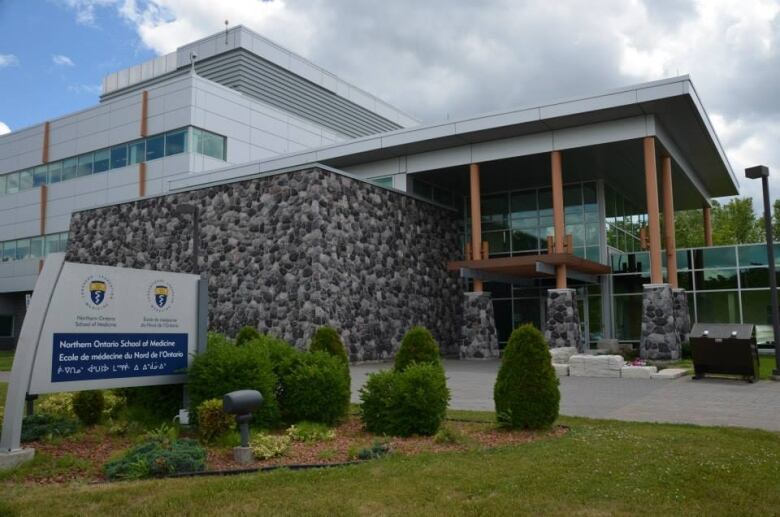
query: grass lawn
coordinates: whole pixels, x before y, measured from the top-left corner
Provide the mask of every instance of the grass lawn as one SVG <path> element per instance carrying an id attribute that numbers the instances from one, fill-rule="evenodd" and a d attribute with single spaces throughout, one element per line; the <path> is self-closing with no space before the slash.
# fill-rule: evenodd
<path id="1" fill-rule="evenodd" d="M 238 515 L 261 514 L 314 515 L 551 514 L 655 514 L 772 515 L 780 505 L 780 434 L 753 430 L 561 418 L 561 423 L 571 427 L 567 435 L 499 449 L 408 457 L 397 456 L 345 468 L 311 471 L 279 471 L 238 476 L 156 480 L 95 485 L 84 484 L 33 486 L 6 481 L 1 483 L 0 514 L 41 515 Z M 494 418 L 491 413 L 451 412 L 453 418 L 487 420 Z"/>
<path id="2" fill-rule="evenodd" d="M 759 355 L 759 380 L 767 380 L 771 378 L 772 372 L 775 367 L 775 359 L 774 355 Z M 668 365 L 669 367 L 684 368 L 693 373 L 693 363 L 691 359 L 684 359 Z"/>
<path id="3" fill-rule="evenodd" d="M 0 350 L 0 371 L 11 371 L 12 367 L 14 352 L 9 350 Z"/>

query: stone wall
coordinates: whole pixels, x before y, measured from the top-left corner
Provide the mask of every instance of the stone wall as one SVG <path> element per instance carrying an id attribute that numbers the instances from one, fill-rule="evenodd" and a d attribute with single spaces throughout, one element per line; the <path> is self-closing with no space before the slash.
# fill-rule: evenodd
<path id="1" fill-rule="evenodd" d="M 201 270 L 209 275 L 210 329 L 233 334 L 244 325 L 254 325 L 261 331 L 279 336 L 299 347 L 305 347 L 317 326 L 328 324 L 339 329 L 353 361 L 392 358 L 405 331 L 417 323 L 430 329 L 448 356 L 459 352 L 463 297 L 461 281 L 446 271 L 446 262 L 460 255 L 456 214 L 435 205 L 330 171 L 316 168 L 259 178 L 79 212 L 72 216 L 67 257 L 70 261 L 179 272 L 191 272 L 191 216 L 176 216 L 176 205 L 187 203 L 200 206 Z"/>
<path id="2" fill-rule="evenodd" d="M 669 284 L 645 284 L 643 288 L 643 304 L 640 343 L 640 356 L 645 359 L 660 360 L 675 360 L 680 359 L 681 355 L 680 339 L 677 330 L 674 314 L 674 300 L 672 290 Z"/>
<path id="3" fill-rule="evenodd" d="M 582 353 L 584 349 L 576 298 L 576 290 L 567 288 L 561 289 L 549 289 L 547 295 L 547 306 L 545 332 L 545 336 L 550 348 L 567 347 L 574 347 Z"/>
<path id="4" fill-rule="evenodd" d="M 462 337 L 459 356 L 462 359 L 486 359 L 499 357 L 499 348 L 496 329 L 493 305 L 490 293 L 484 292 L 468 292 L 463 294 L 463 320 L 461 333 Z"/>

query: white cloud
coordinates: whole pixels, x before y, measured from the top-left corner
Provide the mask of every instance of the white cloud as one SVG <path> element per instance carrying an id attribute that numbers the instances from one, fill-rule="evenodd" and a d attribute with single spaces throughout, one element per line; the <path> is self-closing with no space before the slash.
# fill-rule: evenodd
<path id="1" fill-rule="evenodd" d="M 0 69 L 11 66 L 19 66 L 19 59 L 15 55 L 11 54 L 0 54 Z"/>
<path id="2" fill-rule="evenodd" d="M 11 130 L 8 125 L 0 121 L 0 135 L 3 135 L 11 132 Z"/>
<path id="3" fill-rule="evenodd" d="M 57 54 L 51 55 L 51 58 L 53 63 L 58 66 L 64 66 L 73 67 L 74 63 L 71 58 L 65 55 Z"/>
<path id="4" fill-rule="evenodd" d="M 118 0 L 58 0 L 62 3 L 74 10 L 76 15 L 76 21 L 83 25 L 94 26 L 96 21 L 96 14 L 95 12 L 97 8 L 111 6 L 117 3 Z"/>

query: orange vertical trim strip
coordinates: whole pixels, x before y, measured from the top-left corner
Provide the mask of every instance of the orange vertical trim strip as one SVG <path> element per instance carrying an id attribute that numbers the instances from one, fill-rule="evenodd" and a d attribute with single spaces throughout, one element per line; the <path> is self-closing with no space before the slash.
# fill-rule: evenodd
<path id="1" fill-rule="evenodd" d="M 661 262 L 660 210 L 659 212 L 658 188 L 657 169 L 654 137 L 645 137 L 643 141 L 647 208 L 649 236 L 650 276 L 651 283 L 657 284 L 663 282 Z"/>
<path id="2" fill-rule="evenodd" d="M 472 260 L 482 260 L 481 209 L 480 171 L 479 164 L 470 164 L 470 197 L 472 244 L 471 248 L 472 252 Z M 474 292 L 482 292 L 483 288 L 483 284 L 481 280 L 475 279 L 473 283 L 474 287 Z"/>
<path id="3" fill-rule="evenodd" d="M 551 174 L 554 228 L 554 248 L 556 253 L 565 253 L 565 224 L 562 175 L 562 159 L 560 151 L 551 151 Z M 556 288 L 567 288 L 566 265 L 562 264 L 556 266 Z"/>
<path id="4" fill-rule="evenodd" d="M 148 125 L 147 121 L 148 115 L 148 91 L 144 90 L 142 93 L 141 114 L 140 137 L 147 137 Z"/>
<path id="5" fill-rule="evenodd" d="M 48 199 L 48 189 L 47 185 L 42 185 L 40 188 L 40 235 L 45 235 L 46 233 L 47 203 Z"/>
<path id="6" fill-rule="evenodd" d="M 44 129 L 42 149 L 42 163 L 46 164 L 49 160 L 49 152 L 50 130 L 50 122 L 46 121 L 44 124 Z"/>
<path id="7" fill-rule="evenodd" d="M 146 192 L 146 163 L 142 161 L 139 165 L 139 197 L 144 197 Z"/>
<path id="8" fill-rule="evenodd" d="M 711 217 L 711 208 L 708 206 L 703 206 L 703 216 L 704 236 L 705 246 L 709 247 L 713 246 L 712 226 Z"/>

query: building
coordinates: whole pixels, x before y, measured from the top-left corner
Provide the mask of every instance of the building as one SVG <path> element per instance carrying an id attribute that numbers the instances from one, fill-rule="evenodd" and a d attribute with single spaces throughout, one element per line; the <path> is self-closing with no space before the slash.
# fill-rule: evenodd
<path id="1" fill-rule="evenodd" d="M 673 211 L 702 208 L 704 237 L 711 246 L 710 204 L 713 198 L 738 194 L 738 183 L 690 78 L 684 76 L 597 94 L 420 127 L 412 118 L 240 26 L 181 48 L 175 53 L 106 78 L 100 106 L 0 138 L 0 172 L 20 175 L 0 199 L 2 239 L 10 243 L 8 259 L 0 268 L 0 313 L 18 313 L 6 328 L 17 326 L 41 259 L 47 251 L 65 248 L 71 261 L 191 271 L 191 221 L 175 211 L 180 203 L 200 206 L 202 269 L 209 277 L 211 327 L 231 332 L 248 323 L 304 346 L 317 324 L 339 326 L 354 361 L 391 357 L 405 328 L 418 323 L 431 327 L 447 354 L 465 358 L 494 356 L 514 326 L 529 321 L 544 329 L 552 346 L 573 345 L 582 348 L 608 337 L 636 343 L 646 358 L 677 358 L 691 320 L 731 320 L 767 324 L 768 292 L 762 246 L 676 250 Z M 58 160 L 70 179 L 56 183 L 42 179 Z"/>

